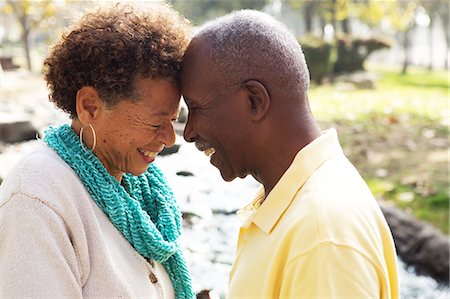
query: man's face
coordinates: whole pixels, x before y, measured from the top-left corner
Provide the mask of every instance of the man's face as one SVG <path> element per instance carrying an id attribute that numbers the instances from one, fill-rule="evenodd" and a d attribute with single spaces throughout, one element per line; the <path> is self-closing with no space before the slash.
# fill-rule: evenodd
<path id="1" fill-rule="evenodd" d="M 197 148 L 209 156 L 213 165 L 218 168 L 225 181 L 230 181 L 237 177 L 244 177 L 249 173 L 246 169 L 245 154 L 249 140 L 246 128 L 245 103 L 240 87 L 240 82 L 226 86 L 222 85 L 209 60 L 209 46 L 203 42 L 196 40 L 189 47 L 185 55 L 181 77 L 181 88 L 183 96 L 189 110 L 188 120 L 184 132 L 184 138 L 189 142 L 195 142 Z"/>

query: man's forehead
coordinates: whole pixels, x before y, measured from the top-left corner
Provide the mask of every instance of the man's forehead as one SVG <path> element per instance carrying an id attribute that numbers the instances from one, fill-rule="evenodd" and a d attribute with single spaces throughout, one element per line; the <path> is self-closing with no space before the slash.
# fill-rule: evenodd
<path id="1" fill-rule="evenodd" d="M 190 93 L 195 90 L 196 91 L 206 88 L 210 85 L 214 85 L 216 76 L 215 71 L 210 56 L 210 46 L 206 43 L 200 40 L 194 40 L 189 46 L 185 56 L 181 73 L 181 88 L 183 94 Z"/>
<path id="2" fill-rule="evenodd" d="M 193 69 L 197 70 L 202 69 L 206 69 L 210 68 L 212 64 L 210 58 L 211 48 L 209 44 L 205 41 L 201 39 L 194 39 L 190 44 L 186 52 L 183 63 L 182 73 L 189 72 Z"/>

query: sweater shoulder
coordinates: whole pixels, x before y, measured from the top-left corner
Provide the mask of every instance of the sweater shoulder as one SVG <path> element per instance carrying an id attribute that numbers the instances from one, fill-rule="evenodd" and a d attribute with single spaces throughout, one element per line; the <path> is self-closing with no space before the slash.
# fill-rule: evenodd
<path id="1" fill-rule="evenodd" d="M 47 146 L 43 145 L 21 159 L 8 174 L 0 187 L 0 205 L 2 205 L 7 201 L 15 194 L 22 194 L 32 198 L 36 198 L 57 209 L 57 207 L 67 203 L 75 195 L 79 195 L 87 194 L 85 189 L 75 172 L 51 149 Z"/>

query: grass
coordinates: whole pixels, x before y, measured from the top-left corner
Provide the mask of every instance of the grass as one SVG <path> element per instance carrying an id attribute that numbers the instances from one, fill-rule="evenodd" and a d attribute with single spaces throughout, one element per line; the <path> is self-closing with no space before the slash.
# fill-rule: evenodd
<path id="1" fill-rule="evenodd" d="M 376 88 L 363 90 L 348 89 L 348 85 L 332 85 L 312 86 L 309 96 L 313 112 L 324 128 L 337 127 L 344 150 L 349 158 L 357 167 L 378 199 L 394 202 L 397 206 L 423 220 L 432 224 L 443 232 L 449 235 L 449 121 L 450 117 L 449 106 L 449 79 L 447 71 L 429 71 L 418 69 L 411 69 L 407 75 L 400 75 L 398 70 L 377 67 L 373 67 L 369 70 L 377 75 Z"/>

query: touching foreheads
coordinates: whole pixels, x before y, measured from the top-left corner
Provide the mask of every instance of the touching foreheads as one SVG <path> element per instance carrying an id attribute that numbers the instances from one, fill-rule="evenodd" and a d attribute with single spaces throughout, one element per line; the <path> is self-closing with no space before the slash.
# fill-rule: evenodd
<path id="1" fill-rule="evenodd" d="M 300 46 L 293 35 L 289 33 L 286 27 L 268 15 L 260 12 L 249 10 L 241 10 L 206 23 L 193 38 L 207 41 L 210 46 L 210 58 L 224 85 L 235 84 L 249 79 L 257 80 L 264 84 L 268 90 L 285 90 L 306 92 L 309 85 L 309 74 L 303 53 Z"/>

